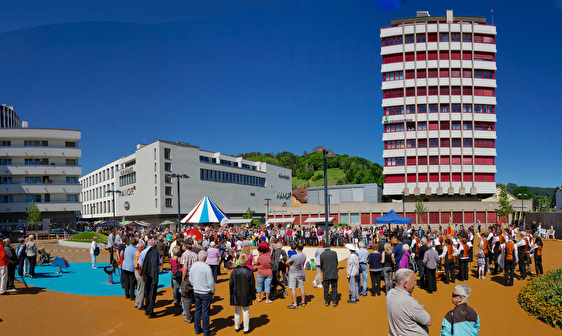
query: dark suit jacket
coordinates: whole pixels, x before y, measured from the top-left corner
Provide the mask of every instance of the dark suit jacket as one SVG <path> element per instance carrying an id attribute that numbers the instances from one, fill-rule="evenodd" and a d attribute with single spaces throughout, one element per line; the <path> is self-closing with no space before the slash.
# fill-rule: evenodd
<path id="1" fill-rule="evenodd" d="M 159 265 L 159 253 L 155 247 L 151 247 L 148 251 L 145 256 L 143 265 L 142 270 L 142 275 L 144 280 L 146 281 L 146 278 L 149 277 L 152 279 L 152 283 L 158 283 Z"/>

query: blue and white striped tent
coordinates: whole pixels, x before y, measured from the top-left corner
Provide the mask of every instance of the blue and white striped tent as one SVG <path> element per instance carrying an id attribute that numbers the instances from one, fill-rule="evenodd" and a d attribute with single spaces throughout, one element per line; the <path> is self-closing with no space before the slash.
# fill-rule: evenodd
<path id="1" fill-rule="evenodd" d="M 181 221 L 181 223 L 191 223 L 195 224 L 214 223 L 220 223 L 224 218 L 229 219 L 212 201 L 208 196 L 204 196 L 198 204 L 190 211 L 188 215 L 184 217 Z"/>

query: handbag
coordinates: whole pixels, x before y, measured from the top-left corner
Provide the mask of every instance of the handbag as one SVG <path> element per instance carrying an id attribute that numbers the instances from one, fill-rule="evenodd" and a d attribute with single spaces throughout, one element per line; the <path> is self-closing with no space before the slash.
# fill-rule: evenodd
<path id="1" fill-rule="evenodd" d="M 94 250 L 94 256 L 98 256 L 100 254 L 100 250 L 98 246 L 96 246 Z"/>
<path id="2" fill-rule="evenodd" d="M 176 268 L 173 273 L 172 276 L 173 280 L 179 283 L 183 282 L 182 281 L 182 271 L 179 270 L 179 268 Z"/>

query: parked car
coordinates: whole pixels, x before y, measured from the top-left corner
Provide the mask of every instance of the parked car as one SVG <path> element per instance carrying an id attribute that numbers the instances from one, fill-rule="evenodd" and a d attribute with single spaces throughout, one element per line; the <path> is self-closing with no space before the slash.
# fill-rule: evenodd
<path id="1" fill-rule="evenodd" d="M 56 228 L 55 229 L 51 229 L 50 232 L 52 234 L 56 234 L 63 235 L 65 233 L 63 228 Z M 66 231 L 66 233 L 70 235 L 74 235 L 78 233 L 77 231 L 71 229 L 67 229 Z"/>

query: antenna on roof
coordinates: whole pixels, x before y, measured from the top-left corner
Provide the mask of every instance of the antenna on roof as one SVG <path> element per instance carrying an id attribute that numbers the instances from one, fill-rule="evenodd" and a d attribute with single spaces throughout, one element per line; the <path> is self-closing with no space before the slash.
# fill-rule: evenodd
<path id="1" fill-rule="evenodd" d="M 492 25 L 494 25 L 494 20 L 493 9 L 491 9 L 492 21 Z"/>

